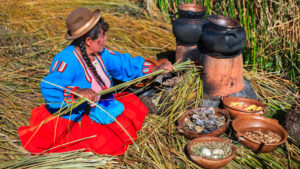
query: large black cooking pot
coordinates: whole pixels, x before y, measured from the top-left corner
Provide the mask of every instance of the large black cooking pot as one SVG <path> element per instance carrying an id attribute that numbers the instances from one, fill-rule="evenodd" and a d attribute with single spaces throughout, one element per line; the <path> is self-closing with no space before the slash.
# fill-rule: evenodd
<path id="1" fill-rule="evenodd" d="M 206 7 L 191 3 L 185 3 L 181 4 L 177 7 L 178 11 L 179 18 L 183 18 L 196 19 L 200 19 L 204 16 L 207 9 Z"/>
<path id="2" fill-rule="evenodd" d="M 245 43 L 246 39 L 246 34 L 243 28 L 241 27 L 239 22 L 234 19 L 224 16 L 218 15 L 208 16 L 208 23 L 204 24 L 202 30 L 202 35 L 198 43 L 198 46 L 201 51 L 212 56 L 224 58 L 232 58 L 237 56 L 242 53 L 242 48 Z"/>
<path id="3" fill-rule="evenodd" d="M 186 45 L 196 45 L 200 38 L 202 33 L 202 27 L 203 25 L 206 21 L 203 19 L 193 19 L 181 18 L 177 18 L 173 23 L 173 28 L 172 26 L 173 32 L 176 38 L 177 44 Z"/>

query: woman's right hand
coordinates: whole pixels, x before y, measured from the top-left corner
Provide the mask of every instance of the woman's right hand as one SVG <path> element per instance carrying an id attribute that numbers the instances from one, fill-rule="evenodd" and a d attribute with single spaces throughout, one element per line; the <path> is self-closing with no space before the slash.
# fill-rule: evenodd
<path id="1" fill-rule="evenodd" d="M 73 91 L 76 93 L 94 102 L 97 102 L 98 96 L 96 92 L 91 89 L 87 88 L 83 89 L 77 88 Z"/>
<path id="2" fill-rule="evenodd" d="M 174 70 L 174 67 L 170 61 L 164 61 L 158 66 L 153 65 L 155 66 L 153 66 L 151 72 L 154 72 L 161 69 L 165 69 L 166 71 L 163 73 L 165 74 L 169 73 Z"/>

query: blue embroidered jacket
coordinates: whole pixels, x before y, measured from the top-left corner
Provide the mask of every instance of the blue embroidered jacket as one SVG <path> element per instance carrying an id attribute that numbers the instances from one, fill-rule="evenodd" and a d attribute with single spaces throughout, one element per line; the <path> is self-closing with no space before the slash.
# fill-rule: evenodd
<path id="1" fill-rule="evenodd" d="M 50 67 L 49 74 L 45 77 L 41 83 L 41 92 L 47 104 L 48 110 L 52 113 L 56 112 L 59 109 L 68 107 L 74 100 L 74 95 L 69 91 L 76 87 L 83 88 L 91 88 L 91 76 L 87 70 L 87 66 L 83 59 L 79 56 L 75 49 L 74 45 L 69 45 L 62 51 L 55 56 Z M 140 77 L 146 74 L 150 73 L 150 68 L 151 64 L 145 61 L 144 57 L 132 57 L 128 54 L 121 54 L 117 52 L 105 49 L 95 57 L 109 78 L 113 77 L 118 80 L 125 81 L 129 81 L 135 78 Z M 61 116 L 76 121 L 80 120 L 87 106 L 87 101 L 74 109 L 69 114 Z"/>

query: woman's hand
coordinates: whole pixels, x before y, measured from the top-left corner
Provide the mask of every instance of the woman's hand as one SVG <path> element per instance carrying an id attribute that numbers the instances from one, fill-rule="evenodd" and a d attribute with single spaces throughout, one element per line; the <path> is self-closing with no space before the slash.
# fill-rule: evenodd
<path id="1" fill-rule="evenodd" d="M 163 69 L 168 70 L 164 72 L 165 74 L 170 72 L 174 70 L 174 67 L 170 61 L 166 61 L 164 62 L 158 66 L 154 66 L 152 67 L 152 71 L 150 72 L 154 72 L 158 70 Z"/>
<path id="2" fill-rule="evenodd" d="M 74 90 L 74 92 L 94 102 L 97 102 L 98 96 L 96 92 L 91 89 L 87 88 L 83 89 L 78 88 Z"/>

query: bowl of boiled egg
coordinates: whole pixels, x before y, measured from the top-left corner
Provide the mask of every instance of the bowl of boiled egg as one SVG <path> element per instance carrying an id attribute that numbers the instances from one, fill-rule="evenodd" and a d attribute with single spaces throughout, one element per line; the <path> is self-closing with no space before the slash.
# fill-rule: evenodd
<path id="1" fill-rule="evenodd" d="M 189 157 L 196 163 L 202 167 L 207 168 L 219 168 L 224 166 L 230 162 L 233 158 L 235 154 L 236 150 L 236 148 L 232 143 L 232 141 L 227 139 L 216 137 L 199 137 L 190 141 L 187 146 L 187 149 Z"/>

